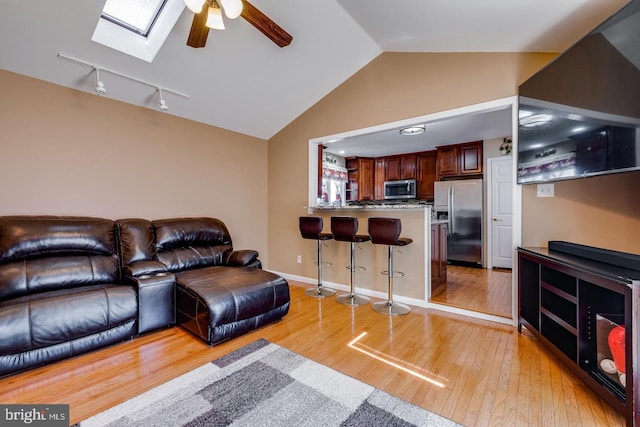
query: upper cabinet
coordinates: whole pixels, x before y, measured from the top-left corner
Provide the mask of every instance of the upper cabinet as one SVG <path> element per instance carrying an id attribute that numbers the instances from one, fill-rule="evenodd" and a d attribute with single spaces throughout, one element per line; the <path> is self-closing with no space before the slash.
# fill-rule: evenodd
<path id="1" fill-rule="evenodd" d="M 385 162 L 385 181 L 400 180 L 401 172 L 400 160 L 400 156 L 388 156 L 384 158 Z"/>
<path id="2" fill-rule="evenodd" d="M 416 154 L 416 171 L 417 193 L 417 198 L 423 200 L 434 200 L 434 183 L 436 180 L 436 150 L 418 153 Z"/>
<path id="3" fill-rule="evenodd" d="M 374 200 L 384 200 L 384 182 L 386 179 L 386 166 L 385 157 L 375 158 L 374 175 Z"/>
<path id="4" fill-rule="evenodd" d="M 479 175 L 483 173 L 482 167 L 483 157 L 482 151 L 483 141 L 476 141 L 459 144 L 437 147 L 437 175 L 440 177 L 448 177 L 470 175 Z"/>
<path id="5" fill-rule="evenodd" d="M 416 154 L 414 153 L 399 155 L 385 157 L 385 180 L 389 181 L 397 180 L 416 179 Z"/>
<path id="6" fill-rule="evenodd" d="M 375 167 L 373 158 L 355 157 L 346 158 L 346 163 L 348 174 L 347 188 L 346 190 L 348 194 L 347 201 L 365 200 L 374 200 L 374 175 Z"/>

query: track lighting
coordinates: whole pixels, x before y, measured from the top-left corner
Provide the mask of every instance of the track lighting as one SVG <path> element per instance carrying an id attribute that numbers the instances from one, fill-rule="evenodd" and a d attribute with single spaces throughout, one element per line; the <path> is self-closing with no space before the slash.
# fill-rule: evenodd
<path id="1" fill-rule="evenodd" d="M 99 73 L 99 69 L 95 67 L 96 77 L 96 84 L 95 91 L 98 96 L 103 95 L 107 92 L 102 81 L 100 80 Z"/>
<path id="2" fill-rule="evenodd" d="M 95 93 L 98 95 L 103 95 L 107 93 L 106 89 L 103 83 L 100 79 L 100 72 L 105 72 L 122 77 L 141 84 L 155 88 L 159 94 L 159 110 L 166 113 L 169 109 L 163 95 L 163 91 L 171 93 L 183 97 L 189 100 L 190 96 L 180 92 L 160 86 L 154 83 L 152 83 L 136 78 L 111 70 L 91 64 L 85 61 L 70 57 L 62 53 L 58 53 L 58 57 L 62 59 L 92 68 L 96 74 L 96 80 Z"/>
<path id="3" fill-rule="evenodd" d="M 157 89 L 159 93 L 159 107 L 160 111 L 165 112 L 167 112 L 169 109 L 163 97 L 162 92 L 162 88 L 158 87 Z"/>

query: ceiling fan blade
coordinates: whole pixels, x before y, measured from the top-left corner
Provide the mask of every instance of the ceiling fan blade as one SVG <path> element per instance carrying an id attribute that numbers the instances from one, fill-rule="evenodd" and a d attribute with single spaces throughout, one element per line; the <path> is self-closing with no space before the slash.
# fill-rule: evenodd
<path id="1" fill-rule="evenodd" d="M 208 7 L 203 7 L 201 12 L 194 15 L 190 31 L 187 42 L 187 45 L 194 48 L 200 48 L 205 47 L 209 32 L 209 27 L 206 26 L 206 22 L 208 14 Z"/>
<path id="2" fill-rule="evenodd" d="M 292 40 L 292 36 L 270 19 L 254 6 L 246 0 L 242 0 L 243 4 L 243 9 L 241 15 L 242 17 L 260 31 L 267 37 L 280 47 L 288 46 Z"/>

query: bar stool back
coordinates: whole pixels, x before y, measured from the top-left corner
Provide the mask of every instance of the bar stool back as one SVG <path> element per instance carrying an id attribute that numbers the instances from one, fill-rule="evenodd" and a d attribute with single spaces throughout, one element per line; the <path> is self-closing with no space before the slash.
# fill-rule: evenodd
<path id="1" fill-rule="evenodd" d="M 388 245 L 388 270 L 380 272 L 388 276 L 388 300 L 373 303 L 372 308 L 377 312 L 390 315 L 400 315 L 409 313 L 410 309 L 407 305 L 393 301 L 393 281 L 394 277 L 404 276 L 403 272 L 393 271 L 393 246 L 404 246 L 412 243 L 412 238 L 400 238 L 401 230 L 401 222 L 399 218 L 381 218 L 371 217 L 368 221 L 368 230 L 372 244 L 379 244 Z"/>
<path id="2" fill-rule="evenodd" d="M 355 287 L 354 283 L 356 270 L 364 272 L 365 268 L 355 265 L 355 244 L 365 242 L 370 240 L 369 235 L 357 235 L 358 227 L 358 219 L 355 217 L 331 217 L 331 229 L 334 239 L 338 241 L 350 242 L 350 265 L 346 268 L 350 268 L 350 292 L 336 297 L 336 301 L 342 304 L 356 306 L 367 304 L 369 302 L 369 298 L 355 294 Z"/>
<path id="3" fill-rule="evenodd" d="M 327 288 L 324 288 L 322 284 L 322 242 L 333 238 L 332 233 L 322 233 L 323 225 L 323 221 L 321 217 L 299 217 L 299 227 L 302 237 L 306 239 L 317 240 L 317 263 L 318 267 L 317 278 L 318 280 L 317 287 L 305 290 L 305 295 L 317 298 L 323 298 L 331 296 L 335 294 L 335 291 Z"/>

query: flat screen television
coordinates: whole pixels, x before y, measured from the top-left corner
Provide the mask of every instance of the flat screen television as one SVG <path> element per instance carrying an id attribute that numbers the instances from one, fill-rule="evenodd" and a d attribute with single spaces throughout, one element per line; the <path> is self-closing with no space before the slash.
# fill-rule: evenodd
<path id="1" fill-rule="evenodd" d="M 610 173 L 640 170 L 640 0 L 633 0 L 545 67 L 519 86 L 518 167 L 517 183 L 535 183 L 585 177 Z"/>

